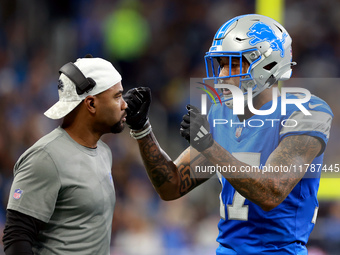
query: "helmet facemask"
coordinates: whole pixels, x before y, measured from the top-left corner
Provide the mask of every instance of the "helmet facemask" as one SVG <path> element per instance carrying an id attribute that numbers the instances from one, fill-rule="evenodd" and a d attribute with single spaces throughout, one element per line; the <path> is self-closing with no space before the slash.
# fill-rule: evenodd
<path id="1" fill-rule="evenodd" d="M 256 93 L 257 87 L 253 78 L 250 72 L 253 66 L 258 59 L 253 56 L 258 56 L 253 50 L 246 50 L 248 51 L 238 53 L 232 52 L 214 52 L 214 54 L 208 55 L 208 53 L 205 57 L 205 61 L 207 74 L 207 77 L 203 79 L 205 83 L 213 82 L 219 93 L 222 102 L 224 102 L 231 109 L 233 105 L 233 96 L 230 90 L 225 88 L 220 88 L 222 84 L 232 85 L 236 86 L 235 82 L 229 83 L 230 79 L 238 78 L 238 87 L 242 92 L 244 96 L 246 103 L 247 98 L 248 88 L 252 88 L 254 93 L 255 91 Z M 226 75 L 220 76 L 222 70 L 221 67 L 220 62 L 223 57 L 223 62 L 227 62 L 226 67 L 227 71 L 222 74 L 228 74 Z M 232 69 L 236 64 L 239 70 L 236 74 Z M 250 58 L 250 54 L 254 58 L 252 59 Z"/>

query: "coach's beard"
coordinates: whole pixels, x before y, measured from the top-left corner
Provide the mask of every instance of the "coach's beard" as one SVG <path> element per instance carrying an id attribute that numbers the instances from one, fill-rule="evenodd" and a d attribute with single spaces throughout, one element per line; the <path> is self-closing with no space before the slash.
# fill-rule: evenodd
<path id="1" fill-rule="evenodd" d="M 121 133 L 124 129 L 125 125 L 123 120 L 122 119 L 126 116 L 123 116 L 120 121 L 119 121 L 111 127 L 111 133 L 117 134 L 115 133 Z"/>

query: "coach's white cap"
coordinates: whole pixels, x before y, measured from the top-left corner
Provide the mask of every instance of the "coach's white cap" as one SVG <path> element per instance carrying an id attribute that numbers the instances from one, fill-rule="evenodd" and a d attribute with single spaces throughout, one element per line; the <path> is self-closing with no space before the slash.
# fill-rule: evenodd
<path id="1" fill-rule="evenodd" d="M 96 84 L 93 89 L 80 95 L 78 95 L 76 90 L 76 86 L 67 76 L 62 73 L 59 78 L 58 90 L 59 96 L 59 101 L 44 113 L 48 118 L 55 119 L 59 119 L 64 117 L 80 104 L 88 95 L 95 95 L 105 91 L 122 80 L 121 76 L 111 63 L 103 59 L 99 58 L 79 58 L 74 64 L 76 65 L 86 78 L 92 78 Z"/>

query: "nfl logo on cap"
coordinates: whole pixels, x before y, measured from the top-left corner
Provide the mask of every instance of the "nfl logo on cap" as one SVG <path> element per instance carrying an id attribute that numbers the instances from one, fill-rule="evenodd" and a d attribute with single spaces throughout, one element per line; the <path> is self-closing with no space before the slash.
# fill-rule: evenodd
<path id="1" fill-rule="evenodd" d="M 21 189 L 16 189 L 14 192 L 13 198 L 16 199 L 20 199 L 23 192 Z"/>

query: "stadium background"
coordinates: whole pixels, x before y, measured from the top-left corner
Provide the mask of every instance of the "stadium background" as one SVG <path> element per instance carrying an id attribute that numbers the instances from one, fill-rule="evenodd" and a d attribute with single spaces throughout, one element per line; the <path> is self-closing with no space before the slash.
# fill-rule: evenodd
<path id="1" fill-rule="evenodd" d="M 0 233 L 4 227 L 6 203 L 11 182 L 13 165 L 21 154 L 39 138 L 61 123 L 47 119 L 42 113 L 58 99 L 56 88 L 60 65 L 89 53 L 110 60 L 121 73 L 125 90 L 137 86 L 150 86 L 153 93 L 151 120 L 155 132 L 163 148 L 174 159 L 188 144 L 180 137 L 178 127 L 185 110 L 184 106 L 189 102 L 189 82 L 191 77 L 203 77 L 205 73 L 203 56 L 208 49 L 215 33 L 221 24 L 234 16 L 256 12 L 255 0 L 189 0 L 185 1 L 173 0 L 124 0 L 119 1 L 97 0 L 50 1 L 36 0 L 0 0 L 0 121 L 1 125 L 0 140 Z M 187 196 L 172 202 L 161 202 L 149 182 L 142 165 L 136 143 L 125 130 L 122 135 L 107 135 L 103 138 L 113 150 L 113 175 L 117 196 L 112 232 L 112 255 L 131 255 L 214 254 L 216 242 L 220 185 L 216 179 L 212 179 Z M 340 137 L 339 101 L 340 51 L 340 2 L 336 0 L 286 0 L 283 7 L 285 11 L 281 19 L 293 39 L 293 59 L 299 64 L 294 69 L 292 76 L 317 81 L 317 85 L 304 84 L 303 86 L 327 101 L 330 105 L 335 115 L 331 132 L 331 140 L 326 151 L 325 164 L 340 164 L 340 150 L 338 144 Z M 327 255 L 340 254 L 340 182 L 334 174 L 329 178 L 323 177 L 321 181 L 319 217 L 309 242 L 310 254 Z"/>

